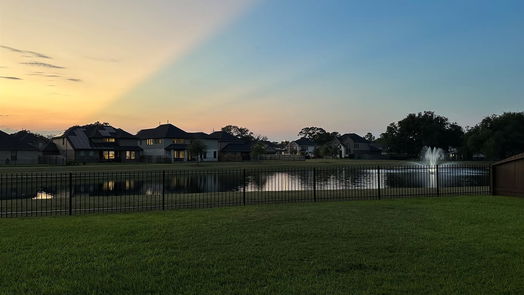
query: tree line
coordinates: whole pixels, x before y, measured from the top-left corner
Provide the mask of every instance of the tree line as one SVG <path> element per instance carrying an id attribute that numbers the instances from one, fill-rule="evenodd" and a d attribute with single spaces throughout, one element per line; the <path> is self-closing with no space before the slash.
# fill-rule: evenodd
<path id="1" fill-rule="evenodd" d="M 456 154 L 458 159 L 469 160 L 479 156 L 491 160 L 499 160 L 520 153 L 524 152 L 524 112 L 507 112 L 500 115 L 493 115 L 486 117 L 479 123 L 472 127 L 462 127 L 454 122 L 450 122 L 446 117 L 438 115 L 430 111 L 407 115 L 404 119 L 390 124 L 375 142 L 381 144 L 386 152 L 415 158 L 424 146 L 437 147 Z"/>

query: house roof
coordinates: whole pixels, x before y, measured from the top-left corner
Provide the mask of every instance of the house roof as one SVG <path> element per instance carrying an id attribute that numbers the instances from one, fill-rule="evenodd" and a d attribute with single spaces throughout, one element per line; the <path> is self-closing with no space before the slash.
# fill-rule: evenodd
<path id="1" fill-rule="evenodd" d="M 196 132 L 192 133 L 188 133 L 191 139 L 199 139 L 203 140 L 208 139 L 213 139 L 215 138 L 211 138 L 210 135 L 207 134 L 203 132 Z"/>
<path id="2" fill-rule="evenodd" d="M 240 143 L 229 143 L 223 148 L 222 148 L 221 152 L 238 152 L 242 153 L 251 152 L 251 146 L 250 144 Z"/>
<path id="3" fill-rule="evenodd" d="M 37 148 L 30 145 L 21 141 L 15 137 L 4 132 L 0 131 L 0 150 L 15 151 L 38 151 L 38 149 Z"/>
<path id="4" fill-rule="evenodd" d="M 109 125 L 97 123 L 83 126 L 74 126 L 65 131 L 63 135 L 57 138 L 67 138 L 72 147 L 77 150 L 106 149 L 116 149 L 121 146 L 116 142 L 110 143 L 112 142 L 95 143 L 91 141 L 91 139 L 98 138 L 132 139 L 138 139 L 137 137 L 119 128 L 115 128 Z"/>
<path id="5" fill-rule="evenodd" d="M 189 139 L 190 135 L 183 130 L 171 124 L 164 124 L 155 128 L 147 129 L 140 130 L 137 134 L 140 139 L 151 139 L 172 138 Z"/>
<path id="6" fill-rule="evenodd" d="M 368 141 L 362 137 L 357 134 L 353 133 L 349 133 L 341 136 L 342 140 L 346 140 L 344 139 L 349 138 L 353 140 L 353 142 L 358 143 L 369 143 L 369 141 Z"/>
<path id="7" fill-rule="evenodd" d="M 220 140 L 218 141 L 227 142 L 240 142 L 242 141 L 238 138 L 230 134 L 223 131 L 215 131 L 209 135 L 210 138 Z"/>
<path id="8" fill-rule="evenodd" d="M 312 140 L 308 138 L 303 137 L 299 139 L 294 141 L 297 144 L 301 146 L 315 146 L 315 144 Z"/>

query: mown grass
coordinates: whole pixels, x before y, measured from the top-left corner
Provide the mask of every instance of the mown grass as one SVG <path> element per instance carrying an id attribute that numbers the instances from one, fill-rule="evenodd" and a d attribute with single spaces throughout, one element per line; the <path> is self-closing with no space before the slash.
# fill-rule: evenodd
<path id="1" fill-rule="evenodd" d="M 524 292 L 524 200 L 516 198 L 484 196 L 340 202 L 267 205 L 210 209 L 62 217 L 0 219 L 0 294 L 516 294 Z"/>

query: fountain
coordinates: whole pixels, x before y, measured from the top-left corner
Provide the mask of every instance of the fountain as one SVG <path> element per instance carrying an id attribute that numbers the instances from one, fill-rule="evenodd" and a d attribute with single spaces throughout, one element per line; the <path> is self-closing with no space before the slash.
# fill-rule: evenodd
<path id="1" fill-rule="evenodd" d="M 421 152 L 421 160 L 428 165 L 431 173 L 435 173 L 436 167 L 439 163 L 440 162 L 445 159 L 445 155 L 443 150 L 441 148 L 433 147 L 424 147 Z"/>

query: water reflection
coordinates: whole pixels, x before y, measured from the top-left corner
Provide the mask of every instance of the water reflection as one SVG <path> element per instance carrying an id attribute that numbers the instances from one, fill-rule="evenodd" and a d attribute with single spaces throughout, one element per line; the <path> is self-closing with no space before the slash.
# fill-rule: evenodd
<path id="1" fill-rule="evenodd" d="M 429 188 L 442 187 L 489 186 L 489 172 L 487 167 L 479 167 L 463 168 L 443 165 L 436 174 L 431 172 L 423 166 L 402 167 L 385 169 L 371 168 L 357 168 L 353 167 L 332 169 L 318 169 L 314 172 L 310 169 L 295 170 L 286 172 L 278 171 L 247 171 L 245 188 L 246 192 L 259 191 L 295 191 L 312 190 L 314 186 L 319 190 L 365 189 L 388 188 Z M 243 191 L 243 174 L 238 171 L 234 172 L 225 171 L 218 173 L 198 172 L 186 173 L 180 172 L 165 175 L 165 185 L 162 187 L 162 174 L 133 173 L 99 174 L 89 177 L 79 177 L 73 181 L 73 189 L 75 196 L 141 195 L 160 196 L 163 190 L 169 194 L 183 193 L 234 192 Z M 17 182 L 0 183 L 0 199 L 24 198 L 47 199 L 69 197 L 69 185 L 67 181 L 46 182 L 42 181 L 21 180 Z"/>

